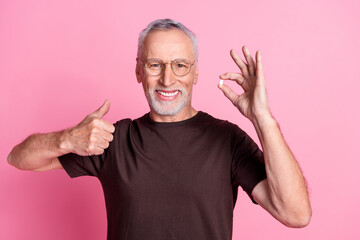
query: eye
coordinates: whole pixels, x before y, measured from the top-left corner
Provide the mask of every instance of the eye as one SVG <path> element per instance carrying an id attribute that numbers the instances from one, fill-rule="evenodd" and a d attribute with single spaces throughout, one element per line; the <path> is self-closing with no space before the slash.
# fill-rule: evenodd
<path id="1" fill-rule="evenodd" d="M 161 68 L 161 64 L 159 63 L 149 63 L 148 62 L 147 67 L 151 69 L 156 69 Z"/>
<path id="2" fill-rule="evenodd" d="M 183 63 L 179 62 L 175 64 L 175 67 L 179 69 L 184 69 L 189 68 L 189 64 L 185 63 Z"/>
<path id="3" fill-rule="evenodd" d="M 179 63 L 177 65 L 178 68 L 186 68 L 187 66 L 183 64 Z"/>

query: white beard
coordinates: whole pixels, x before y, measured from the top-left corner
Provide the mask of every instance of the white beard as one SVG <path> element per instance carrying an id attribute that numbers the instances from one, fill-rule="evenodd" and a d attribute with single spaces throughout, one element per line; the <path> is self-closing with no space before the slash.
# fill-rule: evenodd
<path id="1" fill-rule="evenodd" d="M 155 89 L 150 89 L 148 90 L 148 94 L 146 94 L 147 99 L 150 106 L 157 114 L 167 116 L 175 116 L 188 104 L 190 99 L 191 99 L 191 92 L 189 95 L 185 88 L 178 88 L 176 89 L 180 91 L 180 95 L 176 98 L 182 97 L 181 98 L 176 104 L 174 99 L 174 101 L 165 101 L 157 100 Z M 168 90 L 170 89 L 165 89 Z"/>

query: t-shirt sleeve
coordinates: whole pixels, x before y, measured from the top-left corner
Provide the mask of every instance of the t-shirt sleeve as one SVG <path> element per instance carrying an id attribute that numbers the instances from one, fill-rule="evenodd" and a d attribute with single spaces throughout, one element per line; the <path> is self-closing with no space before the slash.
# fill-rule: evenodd
<path id="1" fill-rule="evenodd" d="M 255 200 L 253 199 L 251 194 L 254 188 L 258 183 L 266 178 L 266 174 L 264 161 L 263 154 L 256 143 L 242 130 L 237 126 L 235 126 L 233 138 L 232 151 L 232 183 L 234 187 L 241 186 L 244 191 L 248 194 L 252 201 L 256 204 Z"/>
<path id="2" fill-rule="evenodd" d="M 59 160 L 65 170 L 70 177 L 73 178 L 81 176 L 93 176 L 97 177 L 102 166 L 104 161 L 104 154 L 99 155 L 87 156 L 82 156 L 72 153 L 68 153 L 70 154 L 63 155 L 59 157 Z"/>

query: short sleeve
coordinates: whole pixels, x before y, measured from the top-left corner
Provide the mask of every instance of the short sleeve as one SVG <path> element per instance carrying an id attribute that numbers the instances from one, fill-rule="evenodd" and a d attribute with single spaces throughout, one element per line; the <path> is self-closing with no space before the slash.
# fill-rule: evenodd
<path id="1" fill-rule="evenodd" d="M 72 153 L 68 153 L 70 154 L 63 155 L 59 157 L 60 162 L 67 173 L 71 178 L 73 178 L 81 176 L 93 176 L 98 177 L 100 171 L 104 161 L 104 154 L 100 155 L 86 156 L 82 156 Z"/>
<path id="2" fill-rule="evenodd" d="M 254 188 L 258 183 L 266 178 L 266 174 L 263 154 L 256 143 L 242 130 L 237 126 L 235 126 L 232 142 L 232 183 L 234 187 L 241 186 L 243 190 L 247 193 L 253 202 L 256 203 L 253 198 L 251 194 Z"/>

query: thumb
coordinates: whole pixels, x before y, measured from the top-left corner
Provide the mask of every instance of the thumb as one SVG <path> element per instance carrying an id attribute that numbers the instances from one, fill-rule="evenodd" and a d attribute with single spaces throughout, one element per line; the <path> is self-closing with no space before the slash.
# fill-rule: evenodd
<path id="1" fill-rule="evenodd" d="M 238 97 L 238 96 L 231 88 L 224 84 L 218 84 L 218 88 L 222 90 L 225 96 L 234 104 L 235 104 L 235 102 Z"/>
<path id="2" fill-rule="evenodd" d="M 110 102 L 109 100 L 105 100 L 105 101 L 101 107 L 92 113 L 92 115 L 97 116 L 95 117 L 101 118 L 109 111 L 110 107 Z"/>

